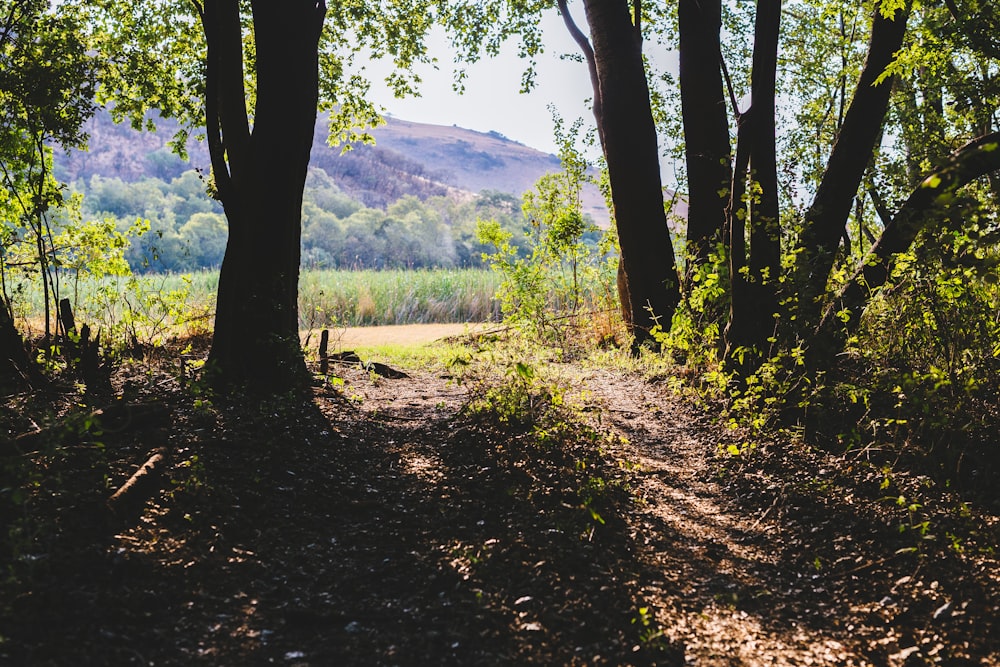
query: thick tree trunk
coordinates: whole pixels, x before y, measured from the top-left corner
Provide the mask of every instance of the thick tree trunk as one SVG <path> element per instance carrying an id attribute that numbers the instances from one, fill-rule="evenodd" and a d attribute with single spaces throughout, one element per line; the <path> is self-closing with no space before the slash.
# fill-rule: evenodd
<path id="1" fill-rule="evenodd" d="M 733 174 L 731 233 L 732 307 L 726 334 L 727 357 L 743 375 L 754 371 L 774 331 L 774 315 L 778 309 L 776 286 L 780 271 L 780 237 L 776 145 L 776 75 L 781 6 L 781 0 L 758 0 L 756 13 L 750 111 L 740 119 L 738 168 Z M 746 260 L 743 240 L 744 228 L 738 212 L 747 215 L 750 231 L 750 252 Z M 756 194 L 750 197 L 749 206 L 742 201 L 747 181 L 756 182 Z"/>
<path id="2" fill-rule="evenodd" d="M 800 333 L 816 325 L 822 309 L 821 303 L 853 202 L 880 137 L 892 87 L 892 78 L 875 84 L 902 45 L 909 9 L 897 11 L 893 18 L 885 18 L 876 9 L 867 57 L 852 100 L 837 138 L 815 198 L 806 215 L 800 243 L 800 252 L 796 255 L 795 283 L 798 288 L 798 324 Z"/>
<path id="3" fill-rule="evenodd" d="M 680 0 L 678 7 L 680 40 L 679 55 L 679 72 L 688 184 L 687 257 L 688 262 L 686 274 L 689 278 L 695 267 L 707 260 L 713 240 L 720 240 L 726 218 L 727 192 L 732 177 L 731 152 L 725 94 L 721 68 L 720 30 L 721 26 L 721 0 Z"/>
<path id="4" fill-rule="evenodd" d="M 237 67 L 231 20 L 238 8 L 226 1 L 230 13 L 222 13 L 213 30 L 206 26 L 209 43 L 209 138 L 213 153 L 213 171 L 229 224 L 230 235 L 220 275 L 215 332 L 208 363 L 219 384 L 242 385 L 272 393 L 300 385 L 308 378 L 298 334 L 297 288 L 299 272 L 302 199 L 317 113 L 318 91 L 318 42 L 325 13 L 324 3 L 300 0 L 281 4 L 259 1 L 253 4 L 257 98 L 250 132 L 240 84 L 238 91 L 230 78 Z M 227 162 L 221 162 L 221 147 L 225 150 Z M 212 67 L 219 73 L 213 84 Z"/>
<path id="5" fill-rule="evenodd" d="M 669 330 L 680 295 L 674 255 L 665 215 L 656 132 L 650 105 L 649 93 L 642 57 L 640 31 L 633 22 L 629 4 L 623 0 L 586 0 L 584 4 L 591 35 L 598 86 L 600 132 L 609 173 L 615 218 L 618 230 L 625 290 L 628 295 L 632 329 L 637 344 L 649 339 L 651 330 L 657 325 Z"/>

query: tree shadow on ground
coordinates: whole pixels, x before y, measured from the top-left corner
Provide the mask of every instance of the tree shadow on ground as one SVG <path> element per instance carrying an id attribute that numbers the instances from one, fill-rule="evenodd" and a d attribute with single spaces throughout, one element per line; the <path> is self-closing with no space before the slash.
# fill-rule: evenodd
<path id="1" fill-rule="evenodd" d="M 177 417 L 165 437 L 175 453 L 172 479 L 135 525 L 110 529 L 103 509 L 108 471 L 120 479 L 148 447 L 146 439 L 119 443 L 109 452 L 80 451 L 47 461 L 32 519 L 33 532 L 3 586 L 0 662 L 15 664 L 130 664 L 447 665 L 548 664 L 681 665 L 686 655 L 700 664 L 752 664 L 744 657 L 694 645 L 699 633 L 728 632 L 740 643 L 739 623 L 753 626 L 795 655 L 833 639 L 875 664 L 895 664 L 890 658 L 915 642 L 926 653 L 946 643 L 954 661 L 990 651 L 996 593 L 986 561 L 977 578 L 939 565 L 937 552 L 912 550 L 914 534 L 896 531 L 893 516 L 863 510 L 873 499 L 845 497 L 837 479 L 792 471 L 778 489 L 770 477 L 746 475 L 728 486 L 734 500 L 714 514 L 700 510 L 697 494 L 680 475 L 632 470 L 606 442 L 590 437 L 555 439 L 542 444 L 524 428 L 443 412 L 365 414 L 336 392 L 321 391 L 315 400 L 254 402 L 235 400 L 196 409 L 184 393 L 171 396 Z M 636 505 L 635 494 L 646 481 L 657 481 L 656 496 Z"/>

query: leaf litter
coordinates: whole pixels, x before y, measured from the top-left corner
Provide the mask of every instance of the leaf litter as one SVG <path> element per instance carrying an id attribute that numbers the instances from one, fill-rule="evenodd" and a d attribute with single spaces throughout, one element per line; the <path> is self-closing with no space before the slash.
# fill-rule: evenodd
<path id="1" fill-rule="evenodd" d="M 173 423 L 154 432 L 124 433 L 99 444 L 46 451 L 19 462 L 34 471 L 18 503 L 3 495 L 6 570 L 0 588 L 0 664 L 569 665 L 1000 665 L 997 506 L 977 505 L 900 473 L 891 490 L 920 500 L 919 517 L 887 497 L 878 468 L 789 441 L 762 443 L 750 457 L 725 455 L 729 435 L 695 402 L 643 377 L 619 371 L 574 369 L 586 419 L 593 423 L 539 446 L 527 428 L 466 413 L 467 389 L 431 372 L 408 370 L 409 378 L 373 381 L 368 371 L 340 369 L 345 386 L 317 385 L 310 399 L 258 403 L 222 397 L 196 404 L 164 367 L 152 367 L 132 383 L 173 410 Z M 109 525 L 104 503 L 155 445 L 173 452 L 169 479 L 132 525 Z M 2 414 L 11 433 L 24 429 L 24 410 L 56 420 L 73 405 L 63 398 L 14 398 Z"/>

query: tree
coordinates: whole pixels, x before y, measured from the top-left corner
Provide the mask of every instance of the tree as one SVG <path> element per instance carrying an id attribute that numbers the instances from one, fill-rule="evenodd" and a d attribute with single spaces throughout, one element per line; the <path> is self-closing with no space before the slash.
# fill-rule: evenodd
<path id="1" fill-rule="evenodd" d="M 16 0 L 5 4 L 0 16 L 0 178 L 4 189 L 0 193 L 0 305 L 0 376 L 30 370 L 20 337 L 14 326 L 8 287 L 7 252 L 18 242 L 31 244 L 43 292 L 46 348 L 54 330 L 52 314 L 58 297 L 58 273 L 52 269 L 56 261 L 51 222 L 52 213 L 65 204 L 62 189 L 52 174 L 52 146 L 77 147 L 85 144 L 84 122 L 92 115 L 95 80 L 94 59 L 82 34 L 81 17 L 70 9 L 56 14 L 49 11 L 48 2 L 36 0 Z"/>
<path id="2" fill-rule="evenodd" d="M 735 365 L 754 368 L 756 353 L 762 353 L 774 329 L 774 317 L 777 311 L 777 283 L 780 272 L 780 245 L 781 237 L 778 194 L 776 132 L 776 79 L 781 10 L 781 0 L 758 0 L 755 20 L 751 94 L 751 107 L 737 115 L 738 145 L 728 210 L 731 291 L 730 316 L 726 331 L 727 358 Z M 748 226 L 750 247 L 748 254 L 745 246 Z"/>
<path id="3" fill-rule="evenodd" d="M 624 317 L 637 346 L 652 337 L 653 328 L 668 329 L 681 296 L 672 242 L 666 222 L 656 134 L 643 56 L 643 11 L 640 2 L 584 0 L 583 4 L 590 37 L 575 24 L 565 0 L 555 2 L 587 65 L 594 94 L 592 107 L 609 178 L 613 210 L 621 254 L 618 288 Z M 450 3 L 442 18 L 450 29 L 461 60 L 474 61 L 483 54 L 496 55 L 503 41 L 515 35 L 521 39 L 520 53 L 527 61 L 523 82 L 526 89 L 534 85 L 532 60 L 544 44 L 537 21 L 541 12 L 552 7 L 551 2 L 515 2 L 495 1 Z"/>
<path id="4" fill-rule="evenodd" d="M 656 135 L 642 53 L 642 13 L 640 3 L 585 0 L 584 6 L 590 31 L 589 41 L 573 22 L 565 0 L 559 0 L 559 7 L 568 28 L 584 54 L 590 73 L 594 94 L 593 110 L 607 167 L 621 256 L 619 272 L 619 294 L 629 327 L 637 345 L 650 338 L 654 327 L 669 329 L 680 298 L 680 289 L 672 243 L 666 223 Z"/>
<path id="5" fill-rule="evenodd" d="M 831 366 L 833 355 L 842 349 L 845 337 L 857 331 L 863 310 L 872 292 L 886 284 L 892 274 L 896 257 L 910 248 L 930 219 L 954 202 L 959 190 L 975 180 L 1000 171 L 1000 132 L 995 132 L 972 141 L 957 151 L 941 166 L 928 175 L 913 191 L 886 226 L 882 235 L 855 269 L 852 277 L 837 293 L 826 308 L 815 335 L 812 359 L 814 367 L 825 368 Z"/>
<path id="6" fill-rule="evenodd" d="M 731 185 L 730 143 L 725 93 L 721 66 L 721 0 L 679 0 L 678 7 L 679 54 L 679 75 L 688 187 L 687 248 L 689 264 L 686 273 L 691 276 L 695 267 L 706 261 L 713 241 L 720 241 L 726 219 L 725 196 Z"/>
<path id="7" fill-rule="evenodd" d="M 352 128 L 377 123 L 379 114 L 364 98 L 368 82 L 348 70 L 355 55 L 391 56 L 399 70 L 389 78 L 398 95 L 413 91 L 414 77 L 404 71 L 412 62 L 428 59 L 421 39 L 434 19 L 430 2 L 401 3 L 390 7 L 334 4 L 329 10 L 322 0 L 291 0 L 287 2 L 220 0 L 129 4 L 115 0 L 79 0 L 91 10 L 96 39 L 108 60 L 103 72 L 105 96 L 118 120 L 129 118 L 135 126 L 153 127 L 156 120 L 146 115 L 149 108 L 179 119 L 184 127 L 173 144 L 182 153 L 190 130 L 203 126 L 211 155 L 213 192 L 223 204 L 230 232 L 220 276 L 214 337 L 209 357 L 210 374 L 220 386 L 242 385 L 266 392 L 278 392 L 301 385 L 308 379 L 298 335 L 297 289 L 299 272 L 302 200 L 318 108 L 337 107 L 331 118 L 331 137 L 338 142 L 360 137 Z"/>
<path id="8" fill-rule="evenodd" d="M 827 286 L 853 202 L 881 136 L 892 88 L 892 78 L 884 76 L 902 45 L 909 11 L 908 6 L 895 10 L 883 3 L 874 16 L 866 60 L 815 196 L 805 215 L 796 262 L 794 284 L 798 291 L 797 326 L 806 331 L 818 322 Z"/>
<path id="9" fill-rule="evenodd" d="M 207 132 L 216 191 L 227 215 L 230 233 L 220 275 L 214 336 L 208 363 L 224 382 L 285 389 L 304 381 L 306 374 L 298 333 L 297 289 L 299 272 L 302 199 L 317 114 L 319 86 L 319 43 L 326 11 L 325 3 L 306 0 L 282 3 L 252 2 L 255 99 L 251 129 L 243 74 L 244 60 L 241 15 L 238 1 L 207 1 L 199 10 L 207 42 L 205 91 Z"/>

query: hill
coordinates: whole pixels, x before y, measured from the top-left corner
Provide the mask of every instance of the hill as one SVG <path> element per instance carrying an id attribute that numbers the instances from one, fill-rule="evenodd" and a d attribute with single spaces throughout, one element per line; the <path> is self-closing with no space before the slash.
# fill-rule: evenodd
<path id="1" fill-rule="evenodd" d="M 311 164 L 324 170 L 345 193 L 369 207 L 385 208 L 407 194 L 423 198 L 451 193 L 456 195 L 491 190 L 521 196 L 541 175 L 560 170 L 558 158 L 511 140 L 496 132 L 484 132 L 412 122 L 390 117 L 385 125 L 373 131 L 376 146 L 361 145 L 346 153 L 326 144 L 326 121 L 320 117 L 316 129 Z M 65 181 L 88 180 L 94 175 L 136 181 L 151 177 L 169 180 L 192 168 L 208 171 L 209 163 L 206 143 L 189 141 L 190 160 L 185 162 L 171 152 L 167 144 L 178 128 L 172 120 L 159 120 L 157 132 L 139 132 L 126 125 L 115 125 L 107 112 L 102 111 L 89 123 L 90 149 L 56 156 L 57 175 Z M 584 209 L 601 225 L 608 223 L 608 213 L 599 191 L 594 186 L 585 193 Z"/>

